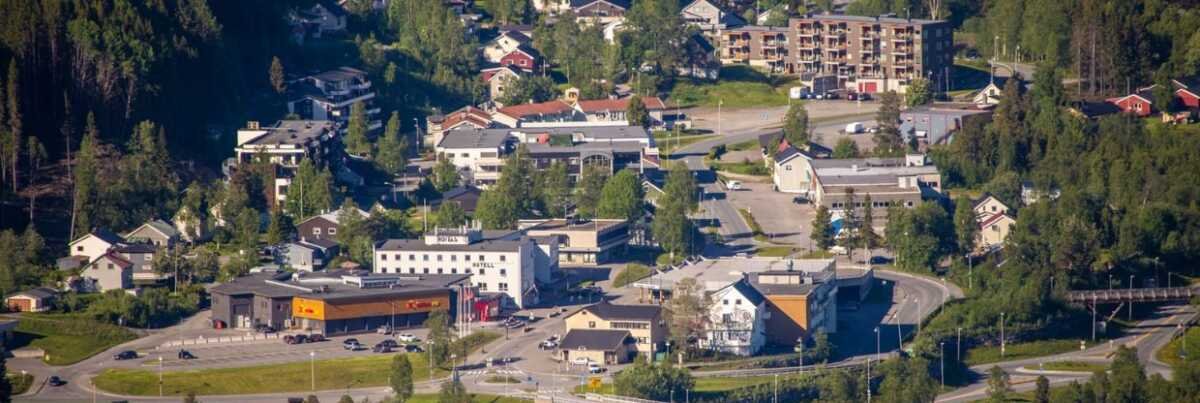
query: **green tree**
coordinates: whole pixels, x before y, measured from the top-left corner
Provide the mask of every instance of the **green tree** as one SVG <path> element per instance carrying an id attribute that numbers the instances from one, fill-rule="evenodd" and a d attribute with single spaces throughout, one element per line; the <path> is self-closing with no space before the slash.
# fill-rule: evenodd
<path id="1" fill-rule="evenodd" d="M 566 164 L 560 161 L 555 161 L 546 169 L 538 173 L 538 189 L 544 211 L 548 217 L 565 217 L 570 200 L 572 190 Z"/>
<path id="2" fill-rule="evenodd" d="M 529 217 L 536 206 L 537 200 L 534 185 L 534 172 L 532 161 L 529 157 L 528 150 L 525 145 L 520 145 L 515 152 L 506 159 L 499 179 L 493 188 L 511 202 L 516 207 L 512 213 L 517 219 Z"/>
<path id="3" fill-rule="evenodd" d="M 693 278 L 686 278 L 681 280 L 675 285 L 672 298 L 667 305 L 665 310 L 671 341 L 682 351 L 688 351 L 693 348 L 692 341 L 702 336 L 710 324 L 708 312 L 713 302 L 703 289 L 703 285 Z"/>
<path id="4" fill-rule="evenodd" d="M 443 201 L 439 207 L 435 215 L 434 220 L 435 225 L 440 228 L 455 228 L 466 224 L 467 218 L 465 212 L 457 202 L 449 201 Z"/>
<path id="5" fill-rule="evenodd" d="M 498 189 L 488 189 L 483 191 L 478 201 L 474 217 L 485 229 L 512 229 L 516 227 L 517 222 L 520 218 L 517 201 L 505 195 Z"/>
<path id="6" fill-rule="evenodd" d="M 503 105 L 516 105 L 526 103 L 536 103 L 545 102 L 553 99 L 557 95 L 554 81 L 549 76 L 536 76 L 514 77 L 509 76 L 505 78 L 503 95 L 496 101 Z"/>
<path id="7" fill-rule="evenodd" d="M 879 368 L 883 378 L 879 388 L 879 401 L 885 403 L 931 402 L 935 399 L 938 393 L 938 383 L 929 374 L 927 361 L 922 358 L 912 358 L 903 356 L 899 358 L 884 361 Z"/>
<path id="8" fill-rule="evenodd" d="M 373 216 L 364 217 L 363 212 L 352 199 L 346 198 L 337 214 L 339 231 L 336 235 L 337 242 L 341 245 L 341 251 L 352 260 L 365 266 L 370 266 L 373 261 L 372 255 L 374 250 L 373 246 L 375 238 L 378 234 L 380 218 Z"/>
<path id="9" fill-rule="evenodd" d="M 10 403 L 12 400 L 13 386 L 11 381 L 8 376 L 6 364 L 7 358 L 2 354 L 0 354 L 0 403 Z"/>
<path id="10" fill-rule="evenodd" d="M 953 224 L 942 207 L 933 202 L 924 202 L 915 208 L 893 207 L 889 209 L 889 219 L 885 231 L 889 245 L 895 253 L 897 265 L 908 270 L 932 269 L 940 258 L 951 251 L 951 246 L 955 245 Z"/>
<path id="11" fill-rule="evenodd" d="M 238 245 L 245 249 L 252 249 L 257 244 L 259 239 L 260 221 L 259 213 L 253 208 L 244 208 L 236 215 L 237 241 Z"/>
<path id="12" fill-rule="evenodd" d="M 873 221 L 874 217 L 873 208 L 874 210 L 873 202 L 870 192 L 864 196 L 863 203 L 862 216 L 860 219 L 859 231 L 860 229 L 860 242 L 862 247 L 868 250 L 867 260 L 871 258 L 869 251 L 882 245 L 882 241 L 879 236 L 875 231 Z"/>
<path id="13" fill-rule="evenodd" d="M 1050 385 L 1048 379 L 1043 375 L 1039 375 L 1036 381 L 1036 388 L 1035 392 L 1034 403 L 1050 403 Z"/>
<path id="14" fill-rule="evenodd" d="M 830 372 L 825 376 L 819 378 L 818 387 L 820 397 L 820 401 L 834 403 L 855 403 L 863 400 L 862 396 L 858 396 L 858 390 L 857 379 L 849 374 L 848 371 L 835 370 Z"/>
<path id="15" fill-rule="evenodd" d="M 596 165 L 585 165 L 575 192 L 575 202 L 577 215 L 582 218 L 593 218 L 597 217 L 598 211 L 603 189 L 607 181 L 608 176 L 608 172 L 604 167 Z"/>
<path id="16" fill-rule="evenodd" d="M 333 206 L 332 176 L 327 169 L 319 170 L 310 159 L 302 159 L 287 191 L 286 209 L 298 221 L 303 220 L 320 212 L 329 211 Z M 229 206 L 222 206 L 223 211 Z"/>
<path id="17" fill-rule="evenodd" d="M 904 153 L 905 149 L 903 139 L 899 129 L 900 117 L 900 97 L 893 90 L 880 94 L 880 107 L 876 115 L 879 131 L 874 135 L 876 145 L 874 153 L 880 156 L 895 156 Z"/>
<path id="18" fill-rule="evenodd" d="M 630 170 L 622 170 L 606 182 L 602 190 L 597 215 L 601 218 L 622 219 L 632 222 L 641 217 L 643 210 L 644 191 L 637 174 Z"/>
<path id="19" fill-rule="evenodd" d="M 278 208 L 272 208 L 270 215 L 270 219 L 266 235 L 266 240 L 269 245 L 276 245 L 286 240 L 290 234 L 291 230 L 291 224 L 289 218 Z"/>
<path id="20" fill-rule="evenodd" d="M 811 224 L 812 230 L 810 237 L 815 243 L 816 247 L 821 250 L 826 250 L 834 245 L 834 235 L 831 220 L 831 214 L 826 206 L 822 205 L 817 207 L 816 214 Z"/>
<path id="21" fill-rule="evenodd" d="M 798 148 L 803 149 L 807 146 L 810 139 L 809 117 L 806 108 L 802 102 L 794 102 L 788 109 L 784 117 L 783 128 L 784 138 L 792 145 Z"/>
<path id="22" fill-rule="evenodd" d="M 395 400 L 400 403 L 407 401 L 413 394 L 413 368 L 406 354 L 396 354 L 392 361 L 391 372 L 389 378 L 389 383 L 393 391 Z"/>
<path id="23" fill-rule="evenodd" d="M 860 158 L 861 156 L 857 143 L 853 138 L 845 138 L 839 139 L 834 148 L 832 158 L 839 159 Z"/>
<path id="24" fill-rule="evenodd" d="M 648 127 L 650 124 L 650 119 L 648 111 L 640 96 L 636 95 L 632 95 L 629 100 L 626 111 L 626 117 L 629 125 L 634 126 Z"/>
<path id="25" fill-rule="evenodd" d="M 319 399 L 316 395 L 310 394 L 304 399 L 304 403 L 320 403 Z"/>
<path id="26" fill-rule="evenodd" d="M 269 79 L 272 89 L 278 94 L 283 94 L 286 89 L 286 86 L 284 70 L 281 62 L 279 58 L 276 56 L 272 58 L 269 70 Z"/>
<path id="27" fill-rule="evenodd" d="M 75 239 L 77 234 L 92 230 L 94 216 L 93 212 L 97 189 L 99 133 L 95 121 L 94 113 L 89 112 L 86 119 L 86 124 L 79 151 L 76 155 L 76 165 L 73 171 L 74 181 L 73 220 L 72 224 L 71 239 Z"/>
<path id="28" fill-rule="evenodd" d="M 620 35 L 622 44 L 622 53 L 628 55 L 626 66 L 631 69 L 646 65 L 652 66 L 655 71 L 672 72 L 685 60 L 684 48 L 688 33 L 680 12 L 680 2 L 673 0 L 643 0 L 634 3 L 625 16 L 627 30 Z"/>
<path id="29" fill-rule="evenodd" d="M 993 366 L 989 371 L 988 384 L 988 394 L 991 401 L 999 403 L 1008 401 L 1008 395 L 1012 392 L 1010 384 L 1010 375 L 998 366 Z"/>
<path id="30" fill-rule="evenodd" d="M 914 107 L 929 104 L 933 99 L 933 89 L 930 81 L 923 78 L 914 78 L 910 83 L 905 93 L 906 103 L 908 107 Z"/>
<path id="31" fill-rule="evenodd" d="M 432 344 L 430 353 L 433 357 L 434 365 L 441 365 L 449 361 L 450 355 L 450 345 L 452 341 L 451 326 L 448 310 L 442 309 L 431 311 L 423 325 L 429 330 L 428 337 L 428 341 Z"/>
<path id="32" fill-rule="evenodd" d="M 460 379 L 457 377 L 453 377 L 450 381 L 441 383 L 437 401 L 439 403 L 471 403 L 472 399 L 466 390 Z"/>
<path id="33" fill-rule="evenodd" d="M 825 363 L 832 359 L 835 356 L 836 348 L 825 332 L 821 331 L 818 331 L 813 334 L 814 346 L 811 350 L 813 360 L 820 362 Z"/>
<path id="34" fill-rule="evenodd" d="M 457 167 L 451 162 L 449 156 L 442 156 L 433 168 L 434 186 L 438 192 L 445 192 L 460 185 L 460 178 Z"/>
<path id="35" fill-rule="evenodd" d="M 197 399 L 194 391 L 189 391 L 187 393 L 183 399 L 183 403 L 199 403 L 199 400 Z"/>
<path id="36" fill-rule="evenodd" d="M 350 115 L 346 134 L 342 140 L 347 152 L 355 155 L 364 156 L 370 155 L 371 149 L 371 145 L 367 137 L 368 125 L 365 106 L 360 100 L 351 105 Z"/>
<path id="37" fill-rule="evenodd" d="M 693 238 L 695 230 L 687 214 L 695 209 L 695 183 L 690 171 L 682 164 L 675 164 L 668 175 L 663 195 L 659 199 L 659 205 L 652 226 L 652 231 L 661 248 L 673 257 L 689 253 L 693 250 Z"/>
<path id="38" fill-rule="evenodd" d="M 960 254 L 970 253 L 974 247 L 979 228 L 971 202 L 967 196 L 964 195 L 957 198 L 955 207 L 954 220 L 956 243 Z"/>
<path id="39" fill-rule="evenodd" d="M 348 395 L 342 395 L 339 399 L 338 403 L 356 403 L 352 397 Z"/>
<path id="40" fill-rule="evenodd" d="M 1144 401 L 1147 393 L 1146 386 L 1146 377 L 1144 369 L 1138 359 L 1136 350 L 1122 345 L 1118 349 L 1110 367 L 1110 382 L 1108 396 L 1108 401 L 1121 402 L 1135 402 Z"/>
<path id="41" fill-rule="evenodd" d="M 377 150 L 374 159 L 375 163 L 385 172 L 391 175 L 398 175 L 402 174 L 408 164 L 407 157 L 408 148 L 407 139 L 400 134 L 400 120 L 398 112 L 393 111 L 385 127 L 385 131 L 377 142 L 376 146 Z"/>

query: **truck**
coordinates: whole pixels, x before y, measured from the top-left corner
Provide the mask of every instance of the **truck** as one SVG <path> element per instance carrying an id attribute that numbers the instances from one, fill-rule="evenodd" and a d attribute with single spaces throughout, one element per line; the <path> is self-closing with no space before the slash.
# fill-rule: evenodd
<path id="1" fill-rule="evenodd" d="M 845 133 L 850 134 L 855 134 L 862 133 L 865 129 L 865 125 L 861 122 L 852 122 L 854 123 L 847 124 L 845 128 Z"/>

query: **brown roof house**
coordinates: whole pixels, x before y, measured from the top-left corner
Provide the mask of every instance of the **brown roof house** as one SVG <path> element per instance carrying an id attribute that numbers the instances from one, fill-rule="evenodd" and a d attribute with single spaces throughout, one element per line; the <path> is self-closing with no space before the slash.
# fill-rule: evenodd
<path id="1" fill-rule="evenodd" d="M 132 288 L 133 281 L 134 264 L 115 251 L 110 251 L 85 266 L 81 273 L 82 277 L 87 280 L 83 290 L 100 292 L 117 289 L 123 289 Z"/>
<path id="2" fill-rule="evenodd" d="M 58 291 L 50 288 L 42 287 L 38 287 L 13 294 L 6 298 L 6 305 L 10 311 L 21 312 L 43 312 L 51 309 L 54 301 L 58 295 Z"/>

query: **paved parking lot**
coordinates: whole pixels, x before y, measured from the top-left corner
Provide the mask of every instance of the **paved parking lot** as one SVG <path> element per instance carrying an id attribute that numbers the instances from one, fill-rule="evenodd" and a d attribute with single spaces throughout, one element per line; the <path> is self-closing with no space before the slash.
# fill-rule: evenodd
<path id="1" fill-rule="evenodd" d="M 798 204 L 793 202 L 794 194 L 775 192 L 771 183 L 743 183 L 744 190 L 727 192 L 730 202 L 739 209 L 748 209 L 762 228 L 763 232 L 773 243 L 789 244 L 799 247 L 808 248 L 810 244 L 811 223 L 815 215 L 815 209 L 810 204 Z"/>

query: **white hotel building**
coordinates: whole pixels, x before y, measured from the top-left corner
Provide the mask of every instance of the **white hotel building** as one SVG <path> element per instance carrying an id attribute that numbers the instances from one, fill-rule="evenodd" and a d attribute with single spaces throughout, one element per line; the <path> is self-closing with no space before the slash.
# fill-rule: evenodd
<path id="1" fill-rule="evenodd" d="M 559 241 L 558 237 L 529 237 L 519 232 L 507 231 L 483 231 L 475 229 L 439 229 L 426 234 L 422 239 L 391 239 L 375 245 L 373 262 L 374 272 L 393 274 L 468 274 L 472 285 L 481 293 L 498 293 L 505 294 L 504 303 L 512 307 L 523 308 L 538 301 L 537 281 L 550 282 L 551 272 L 557 268 L 557 253 Z"/>

